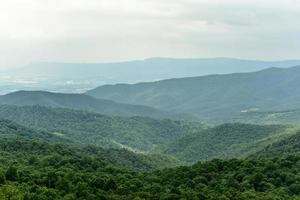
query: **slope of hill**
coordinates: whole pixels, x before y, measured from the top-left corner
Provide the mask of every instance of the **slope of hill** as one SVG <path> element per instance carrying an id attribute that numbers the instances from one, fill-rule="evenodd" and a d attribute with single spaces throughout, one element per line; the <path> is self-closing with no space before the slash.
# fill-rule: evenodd
<path id="1" fill-rule="evenodd" d="M 0 108 L 0 117 L 12 120 L 23 125 L 39 129 L 46 130 L 78 143 L 87 144 L 93 144 L 105 147 L 110 147 L 127 148 L 136 151 L 153 151 L 159 147 L 174 141 L 179 137 L 189 132 L 191 128 L 201 129 L 204 125 L 200 123 L 192 123 L 168 120 L 157 120 L 149 118 L 137 117 L 128 118 L 116 117 L 112 117 L 99 114 L 60 108 L 54 108 L 38 106 L 23 106 L 25 107 L 2 105 Z"/>
<path id="2" fill-rule="evenodd" d="M 213 75 L 200 77 L 173 79 L 155 82 L 143 83 L 130 85 L 126 84 L 108 85 L 99 87 L 86 93 L 87 94 L 94 97 L 113 100 L 124 103 L 136 104 L 152 106 L 156 108 L 172 112 L 179 112 L 197 114 L 201 119 L 214 120 L 224 120 L 233 116 L 238 115 L 243 112 L 254 111 L 277 111 L 295 109 L 300 109 L 300 67 L 286 68 L 288 69 L 275 68 L 271 68 L 261 71 L 249 73 L 244 73 L 221 75 Z"/>
<path id="3" fill-rule="evenodd" d="M 102 162 L 108 163 L 120 168 L 126 169 L 128 171 L 132 170 L 135 171 L 150 171 L 164 168 L 169 167 L 173 167 L 178 166 L 183 164 L 183 163 L 171 157 L 166 156 L 162 155 L 158 155 L 152 154 L 146 155 L 134 153 L 124 149 L 104 149 L 99 147 L 88 145 L 89 146 L 61 143 L 50 143 L 44 140 L 40 140 L 32 139 L 21 136 L 13 137 L 15 136 L 9 136 L 9 137 L 1 135 L 0 140 L 0 152 L 7 152 L 6 156 L 12 154 L 11 156 L 15 156 L 17 153 L 29 156 L 42 157 L 53 155 L 54 156 L 66 156 L 86 158 L 92 157 Z M 17 159 L 12 157 L 11 160 L 7 160 L 7 165 L 13 164 L 14 160 Z"/>
<path id="4" fill-rule="evenodd" d="M 183 164 L 183 163 L 171 157 L 165 155 L 147 154 L 149 155 L 137 154 L 124 149 L 105 149 L 91 145 L 85 146 L 75 144 L 64 138 L 48 132 L 25 127 L 8 120 L 0 120 L 0 153 L 6 152 L 5 155 L 8 153 L 20 154 L 24 155 L 25 154 L 38 156 L 37 153 L 41 155 L 47 155 L 51 154 L 79 156 L 86 157 L 93 156 L 101 160 L 115 165 L 119 167 L 123 167 L 129 170 L 135 170 L 144 171 L 155 170 L 167 167 L 174 167 Z M 13 162 L 16 158 L 12 157 L 8 162 Z"/>
<path id="5" fill-rule="evenodd" d="M 278 141 L 271 144 L 266 147 L 262 150 L 257 153 L 252 155 L 251 157 L 266 157 L 281 156 L 300 152 L 300 132 L 298 132 L 295 134 Z"/>
<path id="6" fill-rule="evenodd" d="M 188 115 L 184 115 L 176 114 L 178 115 L 173 115 L 167 112 L 160 111 L 160 110 L 145 106 L 132 105 L 116 103 L 110 100 L 106 100 L 96 99 L 92 97 L 86 95 L 80 94 L 74 94 L 54 93 L 42 91 L 20 91 L 0 96 L 0 104 L 19 105 L 37 105 L 53 107 L 68 108 L 72 109 L 90 111 L 108 115 L 127 116 L 125 117 L 138 116 L 145 116 L 162 119 L 163 118 L 175 118 L 188 117 Z"/>
<path id="7" fill-rule="evenodd" d="M 235 122 L 239 122 L 255 124 L 299 124 L 300 122 L 300 110 L 294 110 L 271 111 L 265 112 L 257 111 L 253 111 L 242 113 L 238 115 L 231 117 L 233 118 L 226 119 L 226 121 Z M 222 123 L 221 121 L 218 123 Z"/>
<path id="8" fill-rule="evenodd" d="M 24 126 L 20 125 L 9 120 L 0 119 L 0 137 L 11 136 L 20 136 L 35 139 L 39 139 L 47 141 L 58 142 L 62 142 L 67 143 L 71 141 L 46 131 L 40 131 L 32 128 L 28 128 Z"/>
<path id="9" fill-rule="evenodd" d="M 71 63 L 39 62 L 32 63 L 22 68 L 12 71 L 0 73 L 0 94 L 12 90 L 48 90 L 60 92 L 81 92 L 105 84 L 128 83 L 135 83 L 139 82 L 152 81 L 174 78 L 197 76 L 212 74 L 223 74 L 239 72 L 248 72 L 255 71 L 271 67 L 286 67 L 295 66 L 300 64 L 300 60 L 274 61 L 242 60 L 241 59 L 225 58 L 179 59 L 173 58 L 153 58 L 149 59 L 115 63 Z"/>
<path id="10" fill-rule="evenodd" d="M 78 144 L 92 144 L 106 148 L 124 148 L 136 152 L 166 154 L 186 162 L 193 163 L 200 160 L 210 160 L 214 158 L 222 158 L 245 157 L 263 149 L 268 145 L 283 138 L 296 133 L 300 129 L 296 126 L 292 125 L 261 125 L 241 124 L 237 123 L 233 124 L 225 124 L 214 127 L 209 127 L 201 123 L 195 122 L 190 122 L 166 120 L 158 120 L 140 117 L 126 118 L 105 116 L 99 114 L 60 108 L 53 108 L 38 106 L 14 106 L 2 105 L 0 108 L 0 117 L 15 121 L 21 124 L 38 129 L 47 131 L 62 138 L 64 138 Z"/>
<path id="11" fill-rule="evenodd" d="M 296 132 L 298 128 L 292 126 L 274 125 L 263 125 L 265 126 L 246 124 L 237 124 L 225 124 L 221 125 L 197 132 L 187 134 L 173 143 L 171 143 L 167 149 L 165 149 L 164 153 L 172 155 L 187 162 L 193 162 L 201 160 L 210 160 L 214 158 L 228 158 L 245 157 L 250 155 L 254 152 L 256 152 L 262 149 L 269 144 L 285 136 L 290 135 Z"/>

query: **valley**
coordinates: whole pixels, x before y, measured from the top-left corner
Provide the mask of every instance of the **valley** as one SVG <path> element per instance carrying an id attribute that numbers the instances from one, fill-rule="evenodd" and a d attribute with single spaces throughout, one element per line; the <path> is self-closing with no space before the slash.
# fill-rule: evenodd
<path id="1" fill-rule="evenodd" d="M 251 0 L 247 1 L 227 0 L 87 0 L 2 0 L 0 7 L 0 200 L 300 200 L 300 0 Z"/>

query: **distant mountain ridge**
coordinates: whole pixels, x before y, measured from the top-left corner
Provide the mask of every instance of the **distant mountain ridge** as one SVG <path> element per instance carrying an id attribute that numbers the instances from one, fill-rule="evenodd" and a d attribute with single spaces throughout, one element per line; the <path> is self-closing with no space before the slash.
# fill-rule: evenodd
<path id="1" fill-rule="evenodd" d="M 161 81 L 132 84 L 127 84 L 105 85 L 89 91 L 86 94 L 97 98 L 108 99 L 123 103 L 135 104 L 151 106 L 163 110 L 173 112 L 180 112 L 194 114 L 202 119 L 211 120 L 223 120 L 239 114 L 245 112 L 253 110 L 258 111 L 277 111 L 295 109 L 300 109 L 300 66 L 288 68 L 270 68 L 255 72 L 245 73 L 239 73 L 220 75 L 214 75 L 186 78 L 170 79 Z"/>
<path id="2" fill-rule="evenodd" d="M 71 93 L 78 92 L 82 92 L 96 87 L 100 85 L 122 83 L 133 83 L 154 81 L 174 78 L 191 77 L 215 74 L 225 74 L 239 72 L 251 72 L 273 67 L 288 67 L 300 65 L 300 60 L 272 61 L 248 60 L 229 58 L 149 58 L 151 59 L 129 61 L 125 62 L 109 63 L 69 63 L 47 62 L 33 62 L 22 68 L 10 71 L 0 72 L 0 94 L 23 89 L 28 90 L 46 90 L 60 92 L 67 92 Z"/>
<path id="3" fill-rule="evenodd" d="M 26 69 L 25 74 L 37 73 L 37 72 L 44 76 L 44 75 L 62 77 L 69 79 L 85 76 L 89 76 L 90 78 L 96 75 L 101 78 L 118 78 L 117 83 L 129 83 L 159 80 L 174 78 L 190 77 L 217 74 L 239 73 L 244 72 L 252 72 L 273 67 L 280 67 L 285 68 L 300 65 L 300 60 L 269 61 L 257 60 L 251 60 L 221 57 L 215 58 L 169 58 L 158 57 L 141 60 L 137 60 L 120 62 L 102 63 L 76 63 L 44 62 L 35 62 L 31 63 L 22 69 Z"/>

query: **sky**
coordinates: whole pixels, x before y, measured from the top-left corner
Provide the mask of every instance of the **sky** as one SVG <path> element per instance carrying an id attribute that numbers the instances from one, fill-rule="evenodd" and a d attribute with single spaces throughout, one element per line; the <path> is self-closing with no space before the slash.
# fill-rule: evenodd
<path id="1" fill-rule="evenodd" d="M 195 57 L 199 58 L 206 57 L 228 57 L 271 60 L 294 59 L 300 59 L 300 0 L 150 0 L 0 0 L 0 69 L 8 69 L 36 61 L 71 62 L 112 62 L 125 60 L 142 59 L 152 57 L 178 57 L 182 58 Z"/>

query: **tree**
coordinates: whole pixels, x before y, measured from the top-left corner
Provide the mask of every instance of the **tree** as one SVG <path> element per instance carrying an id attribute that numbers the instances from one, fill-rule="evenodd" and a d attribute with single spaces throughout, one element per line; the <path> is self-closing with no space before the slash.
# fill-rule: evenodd
<path id="1" fill-rule="evenodd" d="M 10 185 L 5 185 L 1 187 L 0 188 L 0 199 L 3 200 L 22 200 L 23 198 L 23 196 L 16 186 Z"/>
<path id="2" fill-rule="evenodd" d="M 13 181 L 17 181 L 19 178 L 19 176 L 17 168 L 12 165 L 10 165 L 5 174 L 6 180 Z"/>
<path id="3" fill-rule="evenodd" d="M 289 186 L 289 190 L 292 194 L 296 195 L 300 195 L 300 184 L 298 183 L 294 183 L 296 184 L 293 184 Z"/>
<path id="4" fill-rule="evenodd" d="M 0 186 L 4 184 L 5 184 L 6 180 L 5 174 L 1 169 L 0 172 Z"/>

